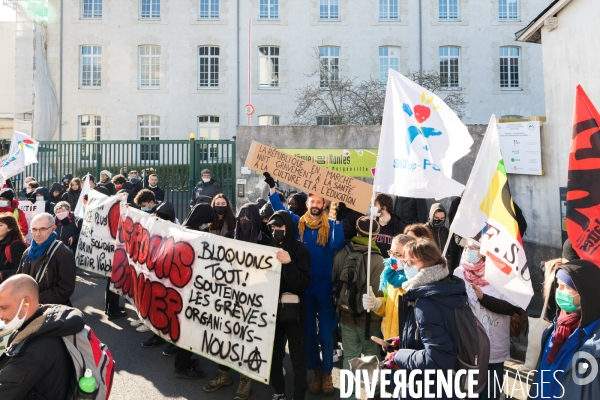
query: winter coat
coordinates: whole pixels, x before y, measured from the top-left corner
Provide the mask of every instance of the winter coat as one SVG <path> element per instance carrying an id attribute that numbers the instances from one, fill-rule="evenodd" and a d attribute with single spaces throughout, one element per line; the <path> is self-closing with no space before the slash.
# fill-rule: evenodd
<path id="1" fill-rule="evenodd" d="M 336 251 L 342 249 L 344 245 L 344 240 L 343 225 L 340 223 L 336 224 L 335 221 L 329 220 L 330 230 L 328 243 L 324 246 L 317 243 L 318 231 L 307 228 L 305 230 L 302 243 L 306 246 L 311 256 L 311 288 L 318 290 L 331 290 L 332 282 L 332 271 L 333 261 Z M 300 217 L 285 208 L 276 192 L 268 197 L 274 211 L 287 211 L 292 218 L 295 227 L 297 227 Z"/>
<path id="2" fill-rule="evenodd" d="M 76 309 L 60 305 L 42 305 L 20 328 L 11 335 L 8 341 L 9 347 L 2 359 L 8 359 L 5 366 L 0 370 L 0 398 L 8 400 L 35 399 L 63 399 L 70 398 L 69 390 L 75 385 L 75 371 L 72 359 L 63 342 L 62 337 L 76 334 L 82 330 L 85 324 L 82 312 Z"/>
<path id="3" fill-rule="evenodd" d="M 370 319 L 370 327 L 373 328 L 381 325 L 382 316 L 375 313 L 368 313 L 364 312 L 362 315 L 356 316 L 352 313 L 342 310 L 340 316 L 340 322 L 346 325 L 365 328 L 368 316 Z M 378 252 L 377 254 L 371 254 L 370 284 L 376 297 L 381 297 L 384 295 L 379 288 L 380 284 L 380 278 L 384 268 L 384 260 Z M 333 278 L 339 273 L 344 266 L 344 261 L 349 253 L 346 247 L 339 251 L 335 257 L 333 264 Z M 368 258 L 368 246 L 352 242 L 347 245 L 354 251 L 363 252 L 363 266 L 366 271 Z M 376 251 L 373 247 L 371 251 Z"/>
<path id="4" fill-rule="evenodd" d="M 358 212 L 351 209 L 344 218 L 342 222 L 343 226 L 344 238 L 344 243 L 345 245 L 349 243 L 353 237 L 357 236 L 356 223 L 358 219 L 364 215 L 364 214 Z"/>
<path id="5" fill-rule="evenodd" d="M 25 213 L 19 210 L 18 209 L 19 202 L 14 199 L 9 207 L 0 207 L 0 213 L 7 212 L 13 214 L 16 218 L 22 234 L 25 236 L 29 233 L 29 228 Z"/>
<path id="6" fill-rule="evenodd" d="M 61 242 L 48 264 L 46 272 L 39 283 L 39 304 L 56 304 L 71 305 L 70 297 L 73 293 L 75 288 L 75 273 L 76 275 L 75 259 L 73 253 Z M 18 269 L 17 273 L 25 273 L 35 278 L 40 269 L 48 256 L 47 252 L 35 260 L 26 259 L 30 249 L 27 249 L 24 253 Z"/>
<path id="7" fill-rule="evenodd" d="M 435 227 L 433 224 L 433 217 L 435 213 L 440 212 L 444 212 L 446 219 L 448 214 L 443 206 L 439 203 L 435 203 L 431 206 L 430 210 L 428 222 L 425 224 L 432 234 L 439 249 L 442 251 L 444 250 L 449 234 L 449 229 L 445 225 L 441 227 Z M 450 245 L 446 254 L 446 259 L 451 260 Z"/>
<path id="8" fill-rule="evenodd" d="M 195 205 L 207 201 L 202 201 L 201 195 L 211 199 L 206 202 L 210 202 L 217 194 L 222 193 L 222 190 L 219 182 L 211 178 L 211 179 L 207 184 L 202 181 L 198 182 L 194 188 L 192 197 L 190 201 L 190 207 L 194 207 Z"/>
<path id="9" fill-rule="evenodd" d="M 110 196 L 115 195 L 117 192 L 115 186 L 110 179 L 108 179 L 104 182 L 100 182 L 96 185 L 105 187 L 107 189 Z"/>
<path id="10" fill-rule="evenodd" d="M 26 200 L 29 194 L 27 193 L 27 189 L 25 188 L 23 188 L 19 190 L 17 194 L 19 200 Z"/>
<path id="11" fill-rule="evenodd" d="M 310 287 L 311 279 L 310 271 L 311 265 L 310 255 L 307 249 L 303 244 L 296 240 L 293 220 L 288 212 L 284 211 L 278 211 L 273 215 L 278 215 L 284 220 L 286 231 L 286 235 L 282 243 L 279 247 L 286 251 L 290 254 L 291 262 L 287 264 L 282 264 L 282 271 L 280 280 L 279 297 L 284 293 L 289 292 L 297 295 L 300 299 L 300 323 L 304 323 L 306 315 L 306 309 L 305 290 Z"/>
<path id="12" fill-rule="evenodd" d="M 135 195 L 144 188 L 142 180 L 138 180 L 135 184 L 133 182 L 129 181 L 132 185 L 133 186 L 132 190 L 134 194 Z"/>
<path id="13" fill-rule="evenodd" d="M 58 220 L 58 218 L 55 218 L 56 230 L 54 231 L 58 234 L 58 239 L 74 253 L 76 251 L 82 225 L 82 219 L 74 216 L 72 211 L 66 218 L 62 220 Z M 69 238 L 73 238 L 72 244 L 69 246 Z"/>
<path id="14" fill-rule="evenodd" d="M 427 220 L 427 204 L 425 199 L 419 199 L 403 197 L 397 197 L 394 206 L 394 214 L 396 214 L 405 225 L 419 222 L 424 224 Z"/>
<path id="15" fill-rule="evenodd" d="M 54 182 L 51 187 L 49 191 L 49 201 L 50 201 L 55 204 L 62 200 L 62 198 L 64 187 L 60 183 L 56 182 Z M 53 196 L 54 191 L 57 191 L 59 189 L 60 193 L 57 197 Z"/>
<path id="16" fill-rule="evenodd" d="M 397 351 L 394 360 L 400 369 L 407 370 L 407 377 L 412 370 L 439 369 L 445 371 L 452 370 L 455 366 L 457 355 L 457 339 L 456 332 L 457 328 L 453 309 L 465 306 L 467 299 L 464 281 L 452 275 L 446 275 L 446 277 L 428 284 L 414 287 L 408 286 L 407 292 L 402 296 L 401 319 L 401 332 L 402 338 L 401 349 Z M 403 284 L 404 288 L 420 279 L 421 274 L 428 274 L 428 270 L 432 268 L 445 269 L 439 265 L 423 269 L 414 277 Z M 434 387 L 428 388 L 431 393 L 437 393 L 434 378 L 433 383 Z"/>
<path id="17" fill-rule="evenodd" d="M 47 188 L 43 187 L 39 187 L 34 190 L 34 191 L 30 196 L 29 200 L 33 203 L 35 204 L 37 201 L 37 196 L 41 194 L 44 198 L 45 203 L 45 207 L 44 211 L 52 215 L 54 214 L 54 210 L 55 204 L 54 202 L 50 201 L 50 193 Z"/>
<path id="18" fill-rule="evenodd" d="M 153 192 L 155 195 L 157 202 L 160 202 L 164 201 L 165 195 L 165 191 L 157 185 L 155 188 L 150 188 L 152 187 L 148 186 L 145 188 Z"/>
<path id="19" fill-rule="evenodd" d="M 406 292 L 402 287 L 395 287 L 389 284 L 387 286 L 387 296 L 378 297 L 382 302 L 382 306 L 373 312 L 382 317 L 381 327 L 384 339 L 387 339 L 399 336 L 399 317 L 401 296 Z M 390 268 L 391 258 L 384 259 L 384 270 Z M 404 275 L 402 270 L 401 274 Z M 404 276 L 404 282 L 406 279 Z"/>
<path id="20" fill-rule="evenodd" d="M 16 273 L 18 266 L 24 252 L 27 248 L 27 244 L 19 240 L 15 240 L 12 232 L 9 232 L 5 238 L 0 243 L 0 283 L 12 276 Z M 8 252 L 12 261 L 10 263 L 7 258 L 7 245 L 9 249 Z"/>
<path id="21" fill-rule="evenodd" d="M 388 256 L 388 252 L 391 248 L 392 240 L 396 235 L 403 233 L 405 226 L 400 219 L 400 218 L 393 214 L 392 213 L 390 221 L 385 225 L 381 225 L 380 221 L 380 231 L 374 240 L 380 250 L 382 255 L 384 258 Z"/>
<path id="22" fill-rule="evenodd" d="M 77 190 L 79 191 L 68 191 L 63 194 L 61 199 L 62 201 L 66 201 L 68 202 L 70 206 L 72 211 L 75 211 L 78 202 L 81 194 L 81 190 Z"/>

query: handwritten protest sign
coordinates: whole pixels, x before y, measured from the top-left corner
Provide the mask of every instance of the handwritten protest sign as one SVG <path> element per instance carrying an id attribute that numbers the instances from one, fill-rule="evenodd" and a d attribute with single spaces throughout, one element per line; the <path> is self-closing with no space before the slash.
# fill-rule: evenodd
<path id="1" fill-rule="evenodd" d="M 269 383 L 281 270 L 281 265 L 275 258 L 275 248 L 248 243 L 201 232 L 191 231 L 127 206 L 121 219 L 117 235 L 110 289 L 130 300 L 146 325 L 156 334 L 180 347 L 232 368 L 249 377 L 267 384 Z"/>
<path id="2" fill-rule="evenodd" d="M 373 190 L 372 185 L 337 172 L 329 170 L 318 165 L 267 146 L 253 140 L 247 156 L 245 166 L 260 172 L 269 172 L 273 178 L 308 192 L 313 193 L 332 201 L 343 202 L 350 208 L 363 213 L 368 210 Z"/>
<path id="3" fill-rule="evenodd" d="M 19 212 L 23 212 L 25 214 L 29 229 L 29 230 L 26 236 L 27 240 L 30 244 L 32 240 L 31 227 L 31 220 L 37 215 L 45 212 L 45 207 L 46 201 L 37 201 L 33 203 L 27 200 L 20 200 L 18 208 Z"/>
<path id="4" fill-rule="evenodd" d="M 97 191 L 90 191 L 75 257 L 76 259 L 76 266 L 89 272 L 109 277 L 111 273 L 115 247 L 115 240 L 119 222 L 120 204 L 125 195 L 119 195 L 108 197 Z"/>

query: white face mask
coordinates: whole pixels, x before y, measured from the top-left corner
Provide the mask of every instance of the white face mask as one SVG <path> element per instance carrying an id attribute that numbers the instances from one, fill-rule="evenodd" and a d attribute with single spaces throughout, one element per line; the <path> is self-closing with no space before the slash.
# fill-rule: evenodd
<path id="1" fill-rule="evenodd" d="M 36 201 L 45 201 L 45 198 L 42 196 L 36 196 Z"/>
<path id="2" fill-rule="evenodd" d="M 56 218 L 60 220 L 62 220 L 66 218 L 69 214 L 68 210 L 63 212 L 59 212 L 55 214 Z"/>
<path id="3" fill-rule="evenodd" d="M 206 183 L 210 182 L 211 178 L 202 178 L 202 180 L 205 184 Z"/>
<path id="4" fill-rule="evenodd" d="M 24 323 L 27 316 L 28 312 L 26 312 L 22 319 L 18 317 L 24 303 L 24 298 L 21 302 L 19 309 L 17 313 L 13 319 L 7 324 L 6 324 L 2 321 L 0 321 L 0 331 L 14 331 L 19 329 L 23 324 Z"/>
<path id="5" fill-rule="evenodd" d="M 419 273 L 418 268 L 414 266 L 413 267 L 405 266 L 404 270 L 407 280 L 409 280 L 411 279 Z"/>
<path id="6" fill-rule="evenodd" d="M 474 264 L 479 262 L 480 258 L 479 254 L 479 250 L 475 249 L 466 249 L 465 256 L 465 260 L 470 263 Z"/>
<path id="7" fill-rule="evenodd" d="M 10 204 L 10 202 L 6 200 L 2 200 L 1 202 L 0 200 L 0 207 L 8 207 Z"/>

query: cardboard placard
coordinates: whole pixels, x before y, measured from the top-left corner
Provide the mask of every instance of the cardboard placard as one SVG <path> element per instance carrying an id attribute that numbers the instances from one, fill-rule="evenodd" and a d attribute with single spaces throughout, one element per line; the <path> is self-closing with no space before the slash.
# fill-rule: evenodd
<path id="1" fill-rule="evenodd" d="M 337 202 L 344 202 L 346 206 L 363 214 L 368 210 L 374 186 L 364 182 L 337 172 L 332 171 L 310 162 L 288 154 L 255 141 L 253 141 L 247 156 L 245 166 L 259 172 L 269 172 L 275 180 L 279 180 L 309 193 L 313 193 L 326 199 Z"/>

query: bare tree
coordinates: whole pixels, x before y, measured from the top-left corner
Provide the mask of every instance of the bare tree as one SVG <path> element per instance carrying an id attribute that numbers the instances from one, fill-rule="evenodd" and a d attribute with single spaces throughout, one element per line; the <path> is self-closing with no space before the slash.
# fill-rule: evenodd
<path id="1" fill-rule="evenodd" d="M 419 85 L 440 97 L 457 115 L 461 120 L 465 115 L 465 109 L 467 102 L 463 93 L 458 93 L 449 89 L 448 81 L 446 77 L 440 75 L 438 71 L 433 70 L 421 71 L 409 71 L 404 75 L 408 78 Z"/>

